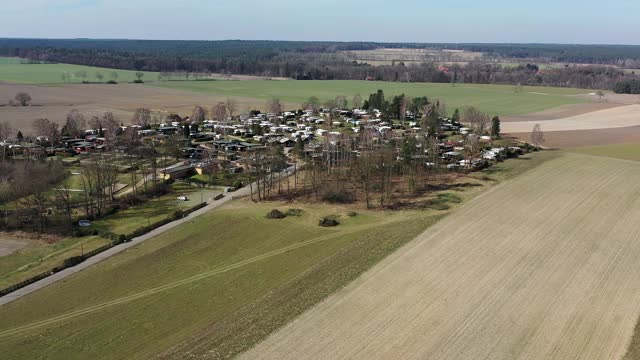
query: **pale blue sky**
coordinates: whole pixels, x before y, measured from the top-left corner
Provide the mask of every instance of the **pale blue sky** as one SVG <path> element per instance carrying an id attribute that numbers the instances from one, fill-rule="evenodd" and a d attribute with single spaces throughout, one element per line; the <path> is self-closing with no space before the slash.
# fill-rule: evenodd
<path id="1" fill-rule="evenodd" d="M 398 0 L 197 0 L 0 0 L 0 37 L 180 39 L 213 40 L 232 39 L 369 41 L 393 42 L 523 42 L 554 43 L 640 44 L 640 0 L 542 0 L 522 2 L 515 0 L 442 0 L 438 1 Z"/>

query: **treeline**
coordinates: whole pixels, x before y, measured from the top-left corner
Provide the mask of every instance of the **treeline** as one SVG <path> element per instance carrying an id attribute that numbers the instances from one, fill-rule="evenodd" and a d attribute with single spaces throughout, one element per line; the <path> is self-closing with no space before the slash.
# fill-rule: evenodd
<path id="1" fill-rule="evenodd" d="M 626 81 L 623 81 L 616 84 L 614 88 L 614 92 L 620 94 L 640 94 L 640 80 L 630 80 Z"/>
<path id="2" fill-rule="evenodd" d="M 174 56 L 205 59 L 229 57 L 233 58 L 244 57 L 269 57 L 283 52 L 314 53 L 327 53 L 352 50 L 370 50 L 380 48 L 402 48 L 452 50 L 464 50 L 485 53 L 493 57 L 528 59 L 544 59 L 549 61 L 574 63 L 619 65 L 626 60 L 640 60 L 640 46 L 632 45 L 587 45 L 565 44 L 524 44 L 508 43 L 504 44 L 452 43 L 404 43 L 400 42 L 390 43 L 368 42 L 289 41 L 241 40 L 207 41 L 173 40 L 108 40 L 86 39 L 0 39 L 0 48 L 4 50 L 37 48 L 41 49 L 54 48 L 82 50 L 105 50 L 119 52 Z"/>
<path id="3" fill-rule="evenodd" d="M 406 65 L 402 62 L 386 66 L 372 66 L 347 60 L 335 52 L 343 50 L 367 49 L 382 45 L 389 47 L 399 46 L 416 47 L 421 44 L 335 43 L 327 42 L 233 41 L 208 42 L 204 41 L 148 41 L 126 40 L 28 40 L 9 39 L 0 41 L 0 55 L 21 57 L 35 61 L 55 62 L 142 71 L 153 71 L 165 73 L 203 74 L 216 73 L 241 74 L 271 77 L 284 77 L 301 80 L 365 80 L 449 83 L 503 84 L 572 87 L 595 89 L 613 89 L 616 83 L 639 78 L 634 74 L 626 74 L 622 71 L 609 66 L 569 66 L 540 69 L 537 65 L 503 66 L 496 64 L 470 63 L 466 65 L 453 65 L 445 70 L 433 63 L 412 64 Z M 599 63 L 615 63 L 640 59 L 640 47 L 608 46 L 566 46 L 567 52 L 560 51 L 564 45 L 463 45 L 440 44 L 439 47 L 481 51 L 494 51 L 501 56 L 542 58 L 547 60 L 560 61 L 574 50 L 573 60 L 579 60 L 583 52 L 585 60 Z M 618 55 L 607 58 L 602 49 L 612 49 L 612 54 Z M 436 44 L 422 44 L 425 47 Z"/>

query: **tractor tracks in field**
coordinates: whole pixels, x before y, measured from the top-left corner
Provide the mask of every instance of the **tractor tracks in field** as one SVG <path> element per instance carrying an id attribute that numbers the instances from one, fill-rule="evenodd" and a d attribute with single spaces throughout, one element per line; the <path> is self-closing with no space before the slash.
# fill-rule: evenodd
<path id="1" fill-rule="evenodd" d="M 358 227 L 343 231 L 339 231 L 312 239 L 287 246 L 252 257 L 248 259 L 231 264 L 219 267 L 173 282 L 154 287 L 122 297 L 53 317 L 32 323 L 5 330 L 0 332 L 0 340 L 14 336 L 30 330 L 93 313 L 101 310 L 133 301 L 165 291 L 173 289 L 183 285 L 206 279 L 213 276 L 237 269 L 247 265 L 261 261 L 300 248 L 355 232 L 359 230 Z"/>

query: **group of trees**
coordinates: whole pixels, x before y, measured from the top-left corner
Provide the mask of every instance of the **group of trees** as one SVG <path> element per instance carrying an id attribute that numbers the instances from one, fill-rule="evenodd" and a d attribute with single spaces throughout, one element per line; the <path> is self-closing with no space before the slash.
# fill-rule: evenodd
<path id="1" fill-rule="evenodd" d="M 84 159 L 74 175 L 67 173 L 60 160 L 49 160 L 35 149 L 18 158 L 4 157 L 6 146 L 1 148 L 3 156 L 0 160 L 0 205 L 13 201 L 16 205 L 0 213 L 0 226 L 38 231 L 69 231 L 78 218 L 95 218 L 110 213 L 113 209 L 138 201 L 140 196 L 149 196 L 162 188 L 158 175 L 158 168 L 168 166 L 170 160 L 180 157 L 180 135 L 173 135 L 160 142 L 149 138 L 141 138 L 134 127 L 123 131 L 113 114 L 107 112 L 101 116 L 93 116 L 87 120 L 85 114 L 73 109 L 68 114 L 62 128 L 47 119 L 36 119 L 33 124 L 33 136 L 29 140 L 44 147 L 61 148 L 60 136 L 82 137 L 87 125 L 103 133 L 109 151 L 95 154 Z M 128 195 L 116 198 L 116 187 L 122 178 L 122 173 L 130 176 L 131 189 Z M 0 122 L 0 140 L 13 140 L 16 131 L 5 122 Z M 145 111 L 140 111 L 140 118 L 146 117 Z M 70 181 L 76 175 L 80 181 Z M 125 153 L 116 152 L 116 147 Z"/>
<path id="2" fill-rule="evenodd" d="M 61 73 L 61 78 L 64 83 L 71 83 L 73 79 L 80 79 L 84 82 L 89 82 L 90 76 L 86 70 L 79 70 L 81 71 L 71 72 L 65 71 Z M 120 74 L 116 71 L 109 71 L 106 76 L 100 71 L 95 71 L 94 77 L 97 82 L 102 82 L 106 78 L 110 79 L 108 81 L 113 83 L 117 82 Z M 143 74 L 137 78 L 140 80 L 144 74 Z"/>
<path id="3" fill-rule="evenodd" d="M 617 82 L 614 88 L 614 92 L 620 94 L 640 94 L 640 80 L 629 80 L 625 81 Z"/>
<path id="4" fill-rule="evenodd" d="M 14 97 L 14 98 L 9 100 L 9 105 L 14 106 L 27 106 L 31 104 L 32 98 L 29 93 L 23 92 L 18 92 Z"/>
<path id="5" fill-rule="evenodd" d="M 189 120 L 191 123 L 200 124 L 209 117 L 215 120 L 221 121 L 225 121 L 229 118 L 233 118 L 236 114 L 237 108 L 237 102 L 233 99 L 227 97 L 226 101 L 220 101 L 216 104 L 212 106 L 209 112 L 202 106 L 195 106 L 192 111 Z M 188 131 L 186 134 L 188 135 Z"/>

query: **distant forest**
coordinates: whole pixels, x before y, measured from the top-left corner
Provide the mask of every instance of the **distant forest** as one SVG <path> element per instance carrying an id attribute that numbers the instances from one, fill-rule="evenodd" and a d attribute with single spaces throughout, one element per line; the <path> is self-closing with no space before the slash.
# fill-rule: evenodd
<path id="1" fill-rule="evenodd" d="M 0 39 L 0 56 L 14 56 L 34 60 L 142 71 L 201 73 L 228 73 L 292 78 L 301 80 L 330 79 L 370 79 L 386 81 L 473 83 L 490 83 L 573 87 L 597 89 L 614 89 L 617 83 L 637 79 L 637 75 L 631 72 L 627 73 L 611 66 L 634 68 L 640 68 L 640 46 L 606 45 L 508 44 L 442 44 L 347 42 L 244 41 L 239 40 L 215 41 L 106 40 L 80 39 L 63 40 L 51 39 Z M 371 50 L 381 48 L 417 48 L 460 50 L 482 52 L 492 59 L 523 59 L 531 63 L 515 66 L 504 66 L 488 63 L 474 63 L 450 66 L 445 72 L 434 63 L 404 65 L 401 61 L 392 65 L 372 66 L 347 60 L 337 52 L 351 50 Z M 590 64 L 548 68 L 540 68 L 535 62 L 554 62 Z"/>

